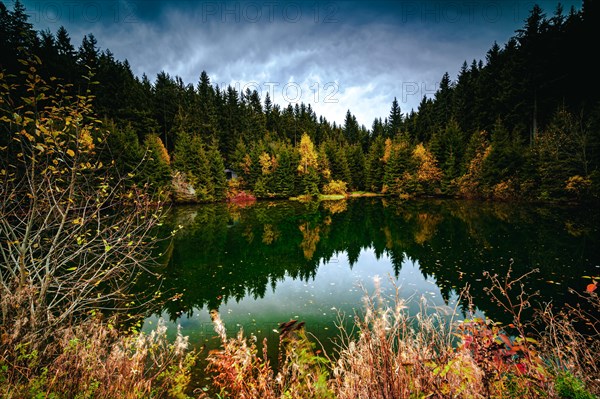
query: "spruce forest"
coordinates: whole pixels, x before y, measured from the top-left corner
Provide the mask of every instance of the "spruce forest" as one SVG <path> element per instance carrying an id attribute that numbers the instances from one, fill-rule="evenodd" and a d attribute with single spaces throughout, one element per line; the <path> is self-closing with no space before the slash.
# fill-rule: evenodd
<path id="1" fill-rule="evenodd" d="M 596 82 L 597 62 L 586 43 L 598 31 L 598 9 L 591 1 L 584 1 L 581 9 L 564 10 L 560 5 L 551 14 L 534 5 L 520 30 L 505 44 L 493 43 L 483 60 L 465 61 L 455 79 L 447 72 L 441 77 L 438 90 L 432 98 L 423 97 L 417 110 L 402 110 L 395 97 L 388 114 L 374 120 L 371 126 L 360 125 L 349 109 L 341 126 L 317 115 L 310 104 L 298 103 L 282 107 L 254 91 L 238 92 L 235 88 L 212 85 L 207 71 L 200 72 L 198 82 L 186 82 L 164 70 L 154 78 L 134 75 L 128 60 L 118 60 L 89 33 L 78 46 L 63 27 L 54 32 L 34 30 L 23 5 L 17 1 L 12 10 L 0 2 L 0 64 L 3 80 L 21 88 L 10 93 L 10 106 L 16 110 L 25 91 L 23 65 L 35 63 L 36 72 L 47 82 L 61 82 L 74 96 L 88 89 L 94 99 L 93 108 L 109 134 L 102 158 L 115 162 L 121 174 L 135 174 L 135 184 L 148 186 L 177 202 L 218 201 L 245 194 L 261 198 L 287 198 L 293 196 L 365 191 L 405 197 L 430 196 L 537 201 L 586 201 L 600 198 L 600 98 Z M 1 146 L 11 145 L 7 125 L 2 124 Z M 228 182 L 225 169 L 233 171 L 239 177 Z"/>

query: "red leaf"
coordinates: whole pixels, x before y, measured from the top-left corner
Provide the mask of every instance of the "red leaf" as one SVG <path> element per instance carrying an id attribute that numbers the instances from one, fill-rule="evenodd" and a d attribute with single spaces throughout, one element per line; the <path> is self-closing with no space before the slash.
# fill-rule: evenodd
<path id="1" fill-rule="evenodd" d="M 586 292 L 590 293 L 594 292 L 597 288 L 597 282 L 595 282 L 591 284 L 588 284 L 586 288 Z"/>

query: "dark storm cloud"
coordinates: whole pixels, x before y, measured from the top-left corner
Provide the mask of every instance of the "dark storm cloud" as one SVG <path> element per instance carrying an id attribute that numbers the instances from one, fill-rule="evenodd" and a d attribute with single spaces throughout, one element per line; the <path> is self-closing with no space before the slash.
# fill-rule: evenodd
<path id="1" fill-rule="evenodd" d="M 388 114 L 392 98 L 397 97 L 404 112 L 417 106 L 423 95 L 432 96 L 442 75 L 447 70 L 454 78 L 464 60 L 482 59 L 495 40 L 502 44 L 521 26 L 534 2 L 512 1 L 379 1 L 371 2 L 349 1 L 316 2 L 266 1 L 185 1 L 173 2 L 120 0 L 77 3 L 68 1 L 24 1 L 36 27 L 55 30 L 61 25 L 66 25 L 76 45 L 84 34 L 93 32 L 102 48 L 109 48 L 119 60 L 127 58 L 136 74 L 147 73 L 150 79 L 162 70 L 182 77 L 185 82 L 195 84 L 201 71 L 206 70 L 214 83 L 221 86 L 230 84 L 241 90 L 245 88 L 259 89 L 263 97 L 268 90 L 275 101 L 284 106 L 291 101 L 304 101 L 330 120 L 343 121 L 346 110 L 350 108 L 360 122 L 369 126 L 374 118 Z M 541 3 L 546 12 L 551 14 L 556 6 L 553 2 Z"/>

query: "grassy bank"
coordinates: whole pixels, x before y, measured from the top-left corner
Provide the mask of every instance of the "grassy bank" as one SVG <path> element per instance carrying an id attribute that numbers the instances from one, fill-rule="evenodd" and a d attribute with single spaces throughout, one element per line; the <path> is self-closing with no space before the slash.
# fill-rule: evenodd
<path id="1" fill-rule="evenodd" d="M 539 308 L 531 321 L 522 319 L 522 311 L 533 304 L 534 295 L 528 294 L 520 280 L 487 275 L 491 285 L 488 292 L 496 302 L 514 317 L 512 323 L 503 325 L 475 317 L 457 322 L 447 322 L 445 315 L 432 311 L 421 301 L 421 313 L 409 315 L 406 301 L 398 295 L 383 298 L 377 287 L 373 296 L 365 295 L 363 307 L 354 318 L 353 328 L 341 320 L 335 353 L 323 353 L 299 320 L 282 323 L 278 342 L 263 342 L 261 351 L 254 336 L 246 337 L 241 330 L 235 337 L 228 337 L 216 310 L 212 314 L 216 333 L 221 341 L 221 348 L 208 354 L 206 371 L 212 376 L 211 384 L 191 392 L 193 365 L 201 354 L 189 350 L 187 338 L 178 333 L 174 340 L 166 340 L 166 326 L 160 323 L 151 333 L 118 333 L 111 323 L 92 318 L 73 327 L 65 327 L 44 335 L 44 339 L 34 331 L 21 331 L 2 325 L 0 353 L 0 396 L 4 398 L 263 398 L 370 398 L 563 398 L 594 399 L 600 394 L 600 366 L 596 360 L 600 345 L 600 300 L 596 292 L 597 282 L 593 280 L 581 297 L 581 304 L 555 313 L 550 305 Z M 267 344 L 279 346 L 279 357 L 275 365 L 267 356 Z M 469 303 L 468 293 L 463 293 L 463 303 Z M 4 307 L 11 306 L 3 297 Z"/>

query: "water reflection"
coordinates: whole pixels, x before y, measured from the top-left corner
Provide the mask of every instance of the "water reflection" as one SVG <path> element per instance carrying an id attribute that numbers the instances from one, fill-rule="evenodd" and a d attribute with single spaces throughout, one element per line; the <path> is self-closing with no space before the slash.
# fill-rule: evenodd
<path id="1" fill-rule="evenodd" d="M 165 253 L 158 271 L 164 278 L 159 289 L 176 299 L 167 302 L 160 313 L 164 317 L 182 323 L 191 335 L 210 329 L 208 310 L 218 309 L 226 323 L 245 325 L 246 330 L 269 334 L 269 325 L 293 318 L 305 319 L 309 330 L 330 329 L 338 311 L 350 313 L 361 307 L 359 282 L 371 291 L 373 276 L 393 276 L 405 296 L 426 294 L 435 305 L 452 308 L 458 292 L 468 283 L 476 305 L 490 317 L 501 321 L 506 319 L 483 292 L 488 283 L 483 277 L 483 271 L 504 275 L 511 264 L 516 276 L 535 268 L 541 269 L 527 284 L 531 290 L 540 290 L 539 301 L 552 301 L 559 306 L 569 299 L 568 286 L 582 290 L 586 283 L 582 276 L 600 274 L 598 213 L 573 209 L 446 201 L 402 202 L 376 198 L 363 198 L 352 200 L 302 204 L 294 202 L 263 202 L 244 207 L 224 204 L 174 208 L 168 224 L 183 226 Z M 146 281 L 141 285 L 145 290 L 158 290 L 156 282 Z"/>

